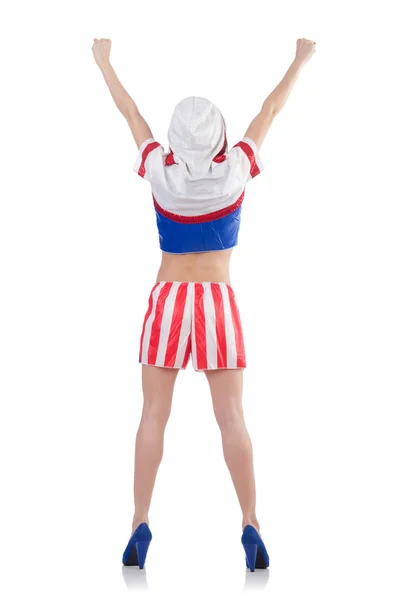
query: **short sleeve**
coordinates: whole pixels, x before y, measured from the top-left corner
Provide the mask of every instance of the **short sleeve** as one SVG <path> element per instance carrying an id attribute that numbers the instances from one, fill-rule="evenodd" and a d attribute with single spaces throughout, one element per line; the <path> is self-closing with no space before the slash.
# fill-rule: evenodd
<path id="1" fill-rule="evenodd" d="M 137 154 L 135 162 L 132 170 L 144 179 L 151 182 L 162 181 L 164 170 L 164 155 L 166 154 L 162 145 L 153 138 L 147 138 L 141 145 Z"/>
<path id="2" fill-rule="evenodd" d="M 230 164 L 230 168 L 234 170 L 239 181 L 244 184 L 255 177 L 263 171 L 264 166 L 255 143 L 250 137 L 243 137 L 242 140 L 232 147 L 228 154 Z"/>

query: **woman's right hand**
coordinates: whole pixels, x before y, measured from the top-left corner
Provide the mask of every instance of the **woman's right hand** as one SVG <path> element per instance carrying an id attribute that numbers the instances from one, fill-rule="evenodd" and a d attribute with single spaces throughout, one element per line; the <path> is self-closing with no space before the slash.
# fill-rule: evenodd
<path id="1" fill-rule="evenodd" d="M 297 40 L 296 55 L 296 60 L 304 64 L 311 58 L 314 53 L 316 49 L 316 42 L 314 42 L 305 38 L 300 38 Z"/>

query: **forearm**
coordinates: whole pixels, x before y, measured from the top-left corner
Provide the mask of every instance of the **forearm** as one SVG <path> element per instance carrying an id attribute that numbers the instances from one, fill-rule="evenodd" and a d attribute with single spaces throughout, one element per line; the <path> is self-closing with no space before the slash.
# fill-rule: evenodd
<path id="1" fill-rule="evenodd" d="M 283 78 L 277 86 L 266 99 L 263 104 L 262 110 L 269 110 L 269 105 L 274 116 L 282 109 L 288 98 L 293 87 L 296 82 L 304 64 L 302 60 L 295 58 L 285 74 Z"/>
<path id="2" fill-rule="evenodd" d="M 125 118 L 130 118 L 140 113 L 134 101 L 123 86 L 117 76 L 110 62 L 100 67 L 100 68 L 110 92 L 118 108 Z"/>

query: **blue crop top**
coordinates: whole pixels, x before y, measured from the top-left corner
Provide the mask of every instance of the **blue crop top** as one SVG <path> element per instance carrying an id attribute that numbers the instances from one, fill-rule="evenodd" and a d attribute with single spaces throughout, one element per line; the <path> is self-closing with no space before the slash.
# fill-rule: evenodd
<path id="1" fill-rule="evenodd" d="M 242 205 L 246 183 L 260 173 L 264 168 L 255 143 L 250 138 L 245 137 L 226 154 L 215 157 L 215 163 L 212 171 L 213 179 L 207 178 L 192 180 L 187 180 L 185 171 L 174 160 L 172 152 L 165 152 L 163 147 L 153 138 L 149 138 L 141 146 L 133 169 L 144 179 L 150 181 L 161 250 L 169 253 L 180 254 L 213 251 L 231 248 L 237 245 Z"/>

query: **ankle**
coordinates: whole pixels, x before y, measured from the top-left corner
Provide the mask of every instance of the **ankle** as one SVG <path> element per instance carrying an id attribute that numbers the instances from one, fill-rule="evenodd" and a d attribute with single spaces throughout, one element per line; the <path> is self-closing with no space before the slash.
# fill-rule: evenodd
<path id="1" fill-rule="evenodd" d="M 137 527 L 142 523 L 147 523 L 145 524 L 149 525 L 149 521 L 147 513 L 146 515 L 134 515 L 132 523 L 132 531 L 134 532 Z"/>
<path id="2" fill-rule="evenodd" d="M 243 530 L 246 525 L 250 525 L 254 527 L 258 532 L 259 534 L 260 529 L 260 525 L 257 518 L 256 517 L 248 516 L 243 516 L 242 526 Z"/>

